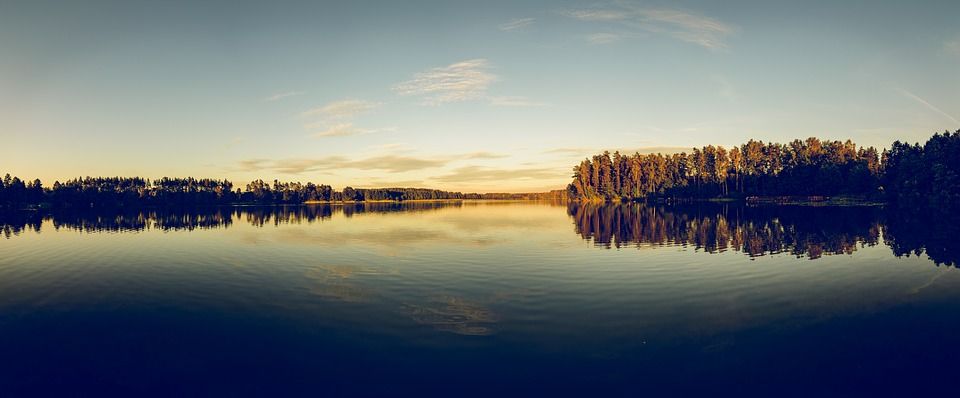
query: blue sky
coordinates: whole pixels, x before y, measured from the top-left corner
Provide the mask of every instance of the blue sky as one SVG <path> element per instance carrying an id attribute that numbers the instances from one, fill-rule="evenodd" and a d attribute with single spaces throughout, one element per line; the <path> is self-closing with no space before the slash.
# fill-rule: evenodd
<path id="1" fill-rule="evenodd" d="M 83 175 L 193 176 L 227 178 L 241 184 L 254 178 L 311 181 L 341 186 L 421 186 L 470 191 L 519 191 L 561 188 L 568 180 L 570 167 L 580 159 L 601 150 L 668 151 L 709 144 L 734 145 L 751 138 L 778 141 L 817 136 L 882 147 L 897 139 L 917 142 L 937 131 L 960 129 L 960 35 L 958 2 L 601 1 L 407 2 L 266 2 L 0 1 L 0 170 L 48 182 Z"/>

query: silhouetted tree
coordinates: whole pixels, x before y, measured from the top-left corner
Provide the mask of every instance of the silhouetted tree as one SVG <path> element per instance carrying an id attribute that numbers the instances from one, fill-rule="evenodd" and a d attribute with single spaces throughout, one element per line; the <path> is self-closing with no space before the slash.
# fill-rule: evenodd
<path id="1" fill-rule="evenodd" d="M 806 140 L 795 140 L 787 145 L 751 140 L 741 146 L 730 149 L 711 145 L 699 148 L 693 148 L 691 152 L 667 155 L 657 154 L 622 156 L 618 153 L 611 155 L 607 152 L 586 159 L 574 168 L 573 180 L 566 190 L 571 198 L 579 200 L 608 200 L 641 199 L 649 197 L 678 197 L 704 198 L 724 196 L 766 195 L 770 196 L 855 194 L 872 196 L 878 192 L 882 168 L 878 152 L 873 148 L 858 148 L 850 141 L 822 141 L 814 137 Z"/>

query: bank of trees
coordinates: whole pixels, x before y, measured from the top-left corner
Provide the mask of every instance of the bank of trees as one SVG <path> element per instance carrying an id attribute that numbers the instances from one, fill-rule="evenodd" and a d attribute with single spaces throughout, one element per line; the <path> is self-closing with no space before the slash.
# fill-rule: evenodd
<path id="1" fill-rule="evenodd" d="M 884 152 L 884 169 L 882 181 L 884 189 L 890 201 L 902 205 L 920 205 L 936 208 L 945 208 L 960 205 L 960 130 L 953 133 L 935 134 L 924 145 L 903 143 L 899 141 L 894 142 L 889 150 Z"/>
<path id="2" fill-rule="evenodd" d="M 471 195 L 458 192 L 451 192 L 432 189 L 418 188 L 374 188 L 366 189 L 347 186 L 341 191 L 337 191 L 328 185 L 317 185 L 312 183 L 286 182 L 273 181 L 273 185 L 257 180 L 246 185 L 244 192 L 237 192 L 237 196 L 241 202 L 274 203 L 281 203 L 292 204 L 310 202 L 342 202 L 426 200 L 437 200 L 464 199 Z"/>
<path id="3" fill-rule="evenodd" d="M 706 146 L 687 153 L 626 155 L 606 152 L 585 160 L 573 168 L 572 180 L 567 189 L 569 197 L 579 200 L 604 200 L 637 199 L 652 197 L 699 198 L 761 196 L 831 196 L 845 194 L 887 198 L 891 200 L 916 201 L 929 197 L 935 203 L 956 203 L 960 196 L 960 132 L 934 135 L 924 146 L 896 143 L 882 154 L 872 147 L 859 147 L 851 141 L 827 141 L 814 138 L 793 141 L 787 144 L 769 143 L 754 140 L 728 149 L 721 146 Z"/>
<path id="4" fill-rule="evenodd" d="M 25 208 L 39 206 L 88 208 L 93 207 L 182 206 L 240 204 L 297 204 L 313 202 L 358 202 L 383 201 L 482 199 L 563 199 L 566 191 L 553 191 L 544 193 L 512 194 L 497 193 L 487 194 L 454 192 L 421 188 L 360 188 L 346 187 L 341 190 L 335 190 L 329 185 L 309 183 L 256 180 L 237 188 L 228 180 L 185 178 L 165 178 L 154 180 L 137 177 L 82 177 L 44 187 L 39 179 L 27 182 L 8 174 L 0 182 L 0 208 Z"/>

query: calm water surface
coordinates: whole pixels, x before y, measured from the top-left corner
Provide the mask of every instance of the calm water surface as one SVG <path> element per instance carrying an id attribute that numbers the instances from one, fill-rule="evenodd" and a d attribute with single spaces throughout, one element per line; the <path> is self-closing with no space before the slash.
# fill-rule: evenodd
<path id="1" fill-rule="evenodd" d="M 951 265 L 958 254 L 950 233 L 891 217 L 879 208 L 748 207 L 732 206 L 585 206 L 529 202 L 464 202 L 219 209 L 114 213 L 8 214 L 0 218 L 0 393 L 23 395 L 52 392 L 122 392 L 134 394 L 246 395 L 409 394 L 449 395 L 560 394 L 586 393 L 627 396 L 696 393 L 756 395 L 822 395 L 913 394 L 945 391 L 959 370 L 960 271 Z"/>

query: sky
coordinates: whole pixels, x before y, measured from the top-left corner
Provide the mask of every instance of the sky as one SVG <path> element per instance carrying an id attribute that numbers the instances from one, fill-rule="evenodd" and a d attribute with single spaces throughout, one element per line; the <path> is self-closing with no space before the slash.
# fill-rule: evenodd
<path id="1" fill-rule="evenodd" d="M 960 1 L 354 1 L 90 1 L 0 0 L 0 172 L 51 183 L 81 176 L 188 176 L 231 179 L 238 187 L 253 179 L 326 183 L 336 188 L 406 186 L 477 192 L 540 191 L 565 187 L 574 164 L 598 151 L 674 152 L 708 144 L 732 146 L 750 139 L 784 142 L 797 138 L 851 139 L 861 145 L 886 147 L 895 140 L 921 142 L 935 132 L 960 130 Z"/>

